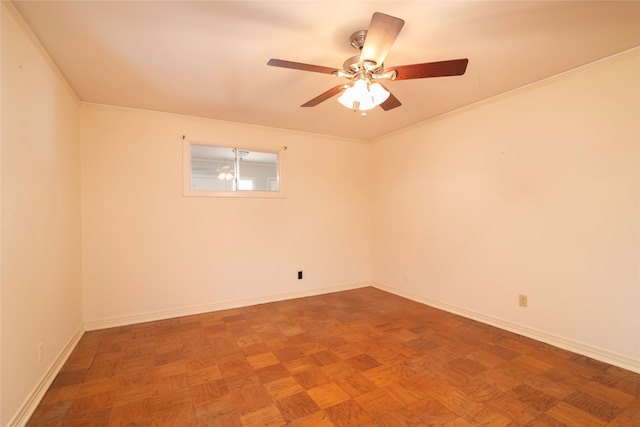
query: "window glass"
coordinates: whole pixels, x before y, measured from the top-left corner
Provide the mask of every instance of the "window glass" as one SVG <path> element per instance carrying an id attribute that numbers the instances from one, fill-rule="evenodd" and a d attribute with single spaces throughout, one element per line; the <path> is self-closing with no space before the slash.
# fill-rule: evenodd
<path id="1" fill-rule="evenodd" d="M 278 191 L 277 180 L 278 176 L 277 159 L 278 155 L 274 153 L 269 153 L 253 151 L 239 150 L 238 154 L 239 156 L 238 164 L 239 176 L 240 181 L 251 181 L 250 188 L 243 188 L 239 185 L 239 190 L 265 191 Z"/>
<path id="2" fill-rule="evenodd" d="M 283 197 L 282 162 L 283 150 L 273 152 L 227 146 L 218 146 L 185 142 L 185 195 L 208 196 L 240 196 L 238 195 L 265 197 Z"/>
<path id="3" fill-rule="evenodd" d="M 233 148 L 198 145 L 191 145 L 191 190 L 197 190 L 220 191 L 235 191 L 235 152 Z"/>

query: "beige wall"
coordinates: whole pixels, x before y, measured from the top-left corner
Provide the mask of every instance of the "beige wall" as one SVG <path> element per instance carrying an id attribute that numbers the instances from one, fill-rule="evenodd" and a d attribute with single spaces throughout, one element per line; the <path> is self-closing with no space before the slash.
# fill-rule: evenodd
<path id="1" fill-rule="evenodd" d="M 640 62 L 637 51 L 580 73 L 559 77 L 487 103 L 409 128 L 372 143 L 372 279 L 378 285 L 413 298 L 571 348 L 640 371 L 639 199 L 640 91 Z M 528 294 L 529 308 L 518 307 L 518 294 Z"/>
<path id="2" fill-rule="evenodd" d="M 370 275 L 369 144 L 361 142 L 190 117 L 84 104 L 82 111 L 82 206 L 84 317 L 88 329 L 124 323 L 326 291 L 336 287 L 351 287 L 369 283 Z M 185 197 L 182 193 L 182 135 L 189 139 L 226 145 L 242 144 L 287 146 L 286 157 L 287 199 Z M 304 280 L 297 281 L 298 270 L 304 270 Z"/>
<path id="3" fill-rule="evenodd" d="M 4 426 L 21 415 L 28 400 L 38 395 L 37 386 L 51 376 L 58 358 L 82 331 L 82 307 L 80 263 L 80 181 L 79 104 L 74 96 L 26 34 L 3 1 L 1 21 L 1 124 L 1 278 L 1 408 L 0 425 Z M 38 360 L 38 344 L 42 342 L 42 361 Z"/>

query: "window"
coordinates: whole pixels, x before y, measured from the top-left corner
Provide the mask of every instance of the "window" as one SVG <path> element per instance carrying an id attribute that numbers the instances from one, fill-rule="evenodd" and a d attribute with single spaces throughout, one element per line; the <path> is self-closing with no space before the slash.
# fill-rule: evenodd
<path id="1" fill-rule="evenodd" d="M 241 197 L 284 197 L 283 166 L 285 147 L 279 150 L 273 150 L 261 148 L 257 149 L 245 147 L 212 145 L 198 142 L 185 141 L 183 150 L 184 160 L 184 196 Z"/>

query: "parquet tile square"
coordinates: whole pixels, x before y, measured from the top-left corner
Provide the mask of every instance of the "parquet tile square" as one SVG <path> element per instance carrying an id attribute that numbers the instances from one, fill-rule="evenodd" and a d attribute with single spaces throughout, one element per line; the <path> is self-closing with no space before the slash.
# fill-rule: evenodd
<path id="1" fill-rule="evenodd" d="M 190 390 L 190 387 L 187 374 L 178 374 L 176 375 L 155 377 L 152 392 L 154 397 L 163 395 L 172 394 L 183 391 L 187 391 Z"/>
<path id="2" fill-rule="evenodd" d="M 151 399 L 153 412 L 161 410 L 170 410 L 174 408 L 178 409 L 184 407 L 193 405 L 192 394 L 189 390 L 184 390 L 173 393 L 169 393 L 158 395 L 153 396 Z"/>
<path id="3" fill-rule="evenodd" d="M 311 354 L 312 359 L 320 366 L 325 366 L 340 361 L 340 358 L 337 356 L 330 350 L 321 350 Z"/>
<path id="4" fill-rule="evenodd" d="M 109 426 L 115 426 L 150 425 L 153 412 L 153 403 L 151 398 L 139 399 L 129 402 L 121 404 L 115 404 L 112 408 L 109 420 Z"/>
<path id="5" fill-rule="evenodd" d="M 239 377 L 249 376 L 254 374 L 254 370 L 248 361 L 244 358 L 234 358 L 236 359 L 227 360 L 218 364 L 218 366 L 224 378 L 231 379 Z"/>
<path id="6" fill-rule="evenodd" d="M 615 406 L 619 405 L 624 406 L 631 404 L 636 398 L 636 397 L 603 384 L 595 381 L 591 381 L 580 388 L 581 391 L 611 404 Z"/>
<path id="7" fill-rule="evenodd" d="M 487 406 L 493 410 L 500 413 L 521 424 L 526 424 L 537 418 L 542 413 L 535 409 L 530 405 L 525 404 L 519 399 L 519 395 L 511 390 L 487 402 Z"/>
<path id="8" fill-rule="evenodd" d="M 151 398 L 153 395 L 153 383 L 147 384 L 137 384 L 126 386 L 121 386 L 116 390 L 116 394 L 114 404 L 121 404 L 133 401 L 147 398 Z"/>
<path id="9" fill-rule="evenodd" d="M 465 358 L 456 359 L 449 362 L 449 365 L 461 371 L 465 374 L 469 375 L 473 375 L 487 369 L 487 366 L 470 358 L 464 357 Z"/>
<path id="10" fill-rule="evenodd" d="M 119 384 L 119 380 L 115 377 L 111 378 L 104 378 L 95 380 L 85 381 L 82 386 L 77 395 L 77 397 L 83 397 L 91 395 L 94 395 L 98 393 L 115 391 Z"/>
<path id="11" fill-rule="evenodd" d="M 377 419 L 383 416 L 387 413 L 398 411 L 402 408 L 402 405 L 384 390 L 379 388 L 367 393 L 359 396 L 353 399 L 355 401 L 369 414 L 373 416 Z"/>
<path id="12" fill-rule="evenodd" d="M 337 427 L 344 427 L 363 426 L 372 422 L 373 418 L 371 415 L 364 411 L 364 409 L 353 400 L 349 400 L 325 409 L 325 412 L 333 424 Z"/>
<path id="13" fill-rule="evenodd" d="M 426 400 L 427 395 L 408 385 L 406 385 L 401 382 L 395 382 L 381 388 L 386 391 L 388 395 L 392 396 L 403 407 L 407 407 L 414 403 L 418 402 L 422 400 Z"/>
<path id="14" fill-rule="evenodd" d="M 54 388 L 49 388 L 40 403 L 41 406 L 45 406 L 55 404 L 62 404 L 69 401 L 73 400 L 77 395 L 82 387 L 81 383 L 77 384 L 66 386 Z"/>
<path id="15" fill-rule="evenodd" d="M 529 378 L 523 382 L 523 384 L 531 386 L 559 400 L 562 400 L 569 395 L 575 391 L 575 389 L 566 385 L 561 382 L 556 382 L 549 378 L 544 376 L 539 375 Z"/>
<path id="16" fill-rule="evenodd" d="M 463 419 L 458 417 L 459 416 L 440 403 L 432 399 L 424 399 L 404 407 L 400 410 L 395 412 L 408 418 L 417 420 L 417 425 L 444 425 L 457 419 L 462 423 Z"/>
<path id="17" fill-rule="evenodd" d="M 496 356 L 484 350 L 478 350 L 468 354 L 467 357 L 469 359 L 478 362 L 487 367 L 492 368 L 499 365 L 504 362 L 504 359 Z"/>
<path id="18" fill-rule="evenodd" d="M 222 420 L 240 420 L 240 416 L 231 398 L 231 395 L 228 394 L 205 405 L 195 406 L 195 415 L 198 426 L 220 425 L 224 425 Z"/>
<path id="19" fill-rule="evenodd" d="M 51 404 L 46 405 L 41 403 L 35 411 L 28 423 L 32 426 L 37 427 L 54 425 L 63 423 L 67 417 L 73 405 L 72 400 L 67 402 Z"/>
<path id="20" fill-rule="evenodd" d="M 331 380 L 320 368 L 315 365 L 311 368 L 299 373 L 293 375 L 297 382 L 306 389 L 314 388 L 315 387 L 326 384 L 331 382 Z"/>
<path id="21" fill-rule="evenodd" d="M 273 365 L 279 364 L 280 362 L 273 352 L 270 351 L 259 354 L 247 357 L 248 361 L 254 369 L 258 369 Z"/>
<path id="22" fill-rule="evenodd" d="M 242 426 L 268 427 L 278 427 L 286 425 L 286 422 L 279 410 L 274 404 L 255 411 L 242 416 L 241 415 Z"/>
<path id="23" fill-rule="evenodd" d="M 194 408 L 188 405 L 176 407 L 169 409 L 162 409 L 154 411 L 152 418 L 152 426 L 167 426 L 186 427 L 197 426 Z"/>
<path id="24" fill-rule="evenodd" d="M 276 401 L 276 404 L 286 421 L 291 422 L 297 419 L 312 415 L 320 410 L 320 408 L 312 398 L 305 392 L 303 391 Z"/>
<path id="25" fill-rule="evenodd" d="M 73 405 L 68 416 L 70 418 L 83 418 L 97 412 L 108 410 L 110 410 L 114 403 L 115 399 L 115 391 L 108 391 L 104 392 L 101 392 L 77 398 L 73 401 Z"/>
<path id="26" fill-rule="evenodd" d="M 273 401 L 277 401 L 301 392 L 304 390 L 296 380 L 292 377 L 286 377 L 264 384 L 265 388 L 271 397 Z"/>
<path id="27" fill-rule="evenodd" d="M 320 368 L 323 373 L 334 381 L 340 379 L 345 378 L 357 372 L 352 366 L 342 360 L 338 359 L 338 361 L 327 365 L 325 365 Z"/>
<path id="28" fill-rule="evenodd" d="M 606 369 L 608 370 L 598 376 L 593 380 L 630 395 L 636 396 L 640 395 L 640 379 L 635 379 L 638 378 L 637 374 L 628 372 L 626 373 L 614 373 L 616 374 L 609 373 L 610 369 Z"/>
<path id="29" fill-rule="evenodd" d="M 375 385 L 360 373 L 356 373 L 342 379 L 337 379 L 335 382 L 346 392 L 352 397 L 356 397 L 363 394 L 367 393 L 376 389 Z"/>
<path id="30" fill-rule="evenodd" d="M 260 379 L 262 383 L 270 382 L 289 375 L 289 371 L 281 364 L 277 364 L 271 365 L 255 370 L 256 376 Z"/>
<path id="31" fill-rule="evenodd" d="M 499 413 L 491 413 L 477 421 L 474 421 L 473 424 L 475 426 L 498 427 L 498 426 L 505 427 L 514 425 L 514 421 Z"/>
<path id="32" fill-rule="evenodd" d="M 154 365 L 156 366 L 168 364 L 179 360 L 185 356 L 181 348 L 176 348 L 178 349 L 166 350 L 156 351 L 154 359 Z M 170 345 L 174 347 L 174 344 Z"/>
<path id="33" fill-rule="evenodd" d="M 527 424 L 527 427 L 569 427 L 568 425 L 557 420 L 544 414 Z"/>
<path id="34" fill-rule="evenodd" d="M 320 408 L 326 408 L 348 400 L 350 399 L 350 396 L 335 383 L 330 383 L 313 388 L 307 390 L 307 394 L 313 399 Z"/>
<path id="35" fill-rule="evenodd" d="M 468 396 L 458 389 L 448 384 L 442 380 L 435 380 L 430 383 L 429 391 L 428 389 L 427 392 L 429 396 L 456 414 L 467 419 L 472 418 L 475 414 L 483 409 L 482 403 L 476 401 Z"/>
<path id="36" fill-rule="evenodd" d="M 99 411 L 94 411 L 83 413 L 76 415 L 70 413 L 64 421 L 64 426 L 79 427 L 108 427 L 108 421 L 110 417 L 111 409 L 104 409 Z"/>
<path id="37" fill-rule="evenodd" d="M 85 369 L 87 369 L 92 366 L 97 348 L 97 346 L 93 347 L 90 347 L 87 346 L 79 349 L 70 356 L 61 372 L 70 371 L 75 371 Z"/>
<path id="38" fill-rule="evenodd" d="M 606 422 L 610 421 L 622 412 L 621 409 L 614 405 L 580 391 L 576 391 L 563 400 L 565 402 L 601 419 Z"/>
<path id="39" fill-rule="evenodd" d="M 381 364 L 386 364 L 390 363 L 395 364 L 402 362 L 411 360 L 412 358 L 422 354 L 421 352 L 411 347 L 405 343 L 391 342 L 393 343 L 385 343 L 381 340 L 381 345 L 368 353 L 374 360 Z"/>
<path id="40" fill-rule="evenodd" d="M 491 400 L 503 393 L 497 388 L 488 384 L 481 380 L 476 378 L 470 378 L 467 383 L 456 385 L 458 389 L 476 401 L 481 402 L 486 402 Z"/>
<path id="41" fill-rule="evenodd" d="M 58 374 L 50 387 L 52 389 L 63 387 L 71 385 L 82 384 L 85 380 L 89 371 L 89 368 L 82 369 L 71 371 L 64 371 Z"/>
<path id="42" fill-rule="evenodd" d="M 369 427 L 444 426 L 640 426 L 640 375 L 371 288 L 354 290 L 102 330 L 86 332 L 29 420 L 27 426 L 136 426 L 140 427 L 207 426 L 365 426 Z"/>
<path id="43" fill-rule="evenodd" d="M 267 343 L 263 342 L 256 343 L 247 345 L 240 347 L 245 356 L 249 357 L 268 352 L 271 350 Z"/>
<path id="44" fill-rule="evenodd" d="M 187 366 L 186 362 L 184 358 L 181 358 L 169 363 L 158 365 L 153 366 L 153 374 L 156 379 L 172 376 L 183 374 L 187 374 Z"/>
<path id="45" fill-rule="evenodd" d="M 191 387 L 195 385 L 205 383 L 209 381 L 219 379 L 223 379 L 223 377 L 219 367 L 216 365 L 206 368 L 199 369 L 194 371 L 188 371 L 188 376 Z"/>
<path id="46" fill-rule="evenodd" d="M 231 379 L 224 379 L 231 394 L 237 393 L 247 388 L 254 387 L 262 384 L 258 377 L 254 375 L 238 377 Z"/>
<path id="47" fill-rule="evenodd" d="M 564 402 L 560 402 L 545 412 L 545 414 L 556 420 L 569 426 L 602 426 L 606 425 L 606 422 L 583 411 L 571 405 Z"/>
<path id="48" fill-rule="evenodd" d="M 523 384 L 513 389 L 512 388 L 512 393 L 522 402 L 528 407 L 529 407 L 534 411 L 541 413 L 555 405 L 559 400 L 533 387 Z"/>
<path id="49" fill-rule="evenodd" d="M 230 393 L 229 390 L 224 380 L 214 380 L 216 379 L 203 383 L 191 386 L 191 392 L 194 405 L 199 405 L 206 404 Z"/>
<path id="50" fill-rule="evenodd" d="M 234 401 L 235 406 L 242 415 L 258 410 L 273 403 L 268 393 L 262 384 L 258 384 L 245 387 L 241 390 L 232 394 L 231 395 L 233 403 Z"/>
<path id="51" fill-rule="evenodd" d="M 287 424 L 291 427 L 306 427 L 310 426 L 319 427 L 335 427 L 334 425 L 327 416 L 324 412 L 316 412 L 306 417 L 299 418 Z"/>
<path id="52" fill-rule="evenodd" d="M 218 360 L 212 354 L 207 352 L 201 353 L 190 353 L 185 355 L 184 359 L 186 362 L 187 368 L 190 373 L 202 369 L 212 367 L 217 365 Z"/>
<path id="53" fill-rule="evenodd" d="M 371 369 L 363 371 L 361 374 L 377 387 L 383 387 L 398 381 L 401 379 L 391 365 L 380 365 Z"/>
<path id="54" fill-rule="evenodd" d="M 351 358 L 346 361 L 352 366 L 352 367 L 358 371 L 366 371 L 380 366 L 380 363 L 367 354 L 360 354 Z"/>

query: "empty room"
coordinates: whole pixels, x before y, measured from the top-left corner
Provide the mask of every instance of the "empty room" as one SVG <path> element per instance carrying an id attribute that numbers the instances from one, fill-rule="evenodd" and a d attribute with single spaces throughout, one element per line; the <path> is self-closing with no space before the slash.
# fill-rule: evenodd
<path id="1" fill-rule="evenodd" d="M 640 425 L 640 1 L 45 1 L 3 0 L 0 9 L 0 427 L 35 426 L 631 426 Z"/>

